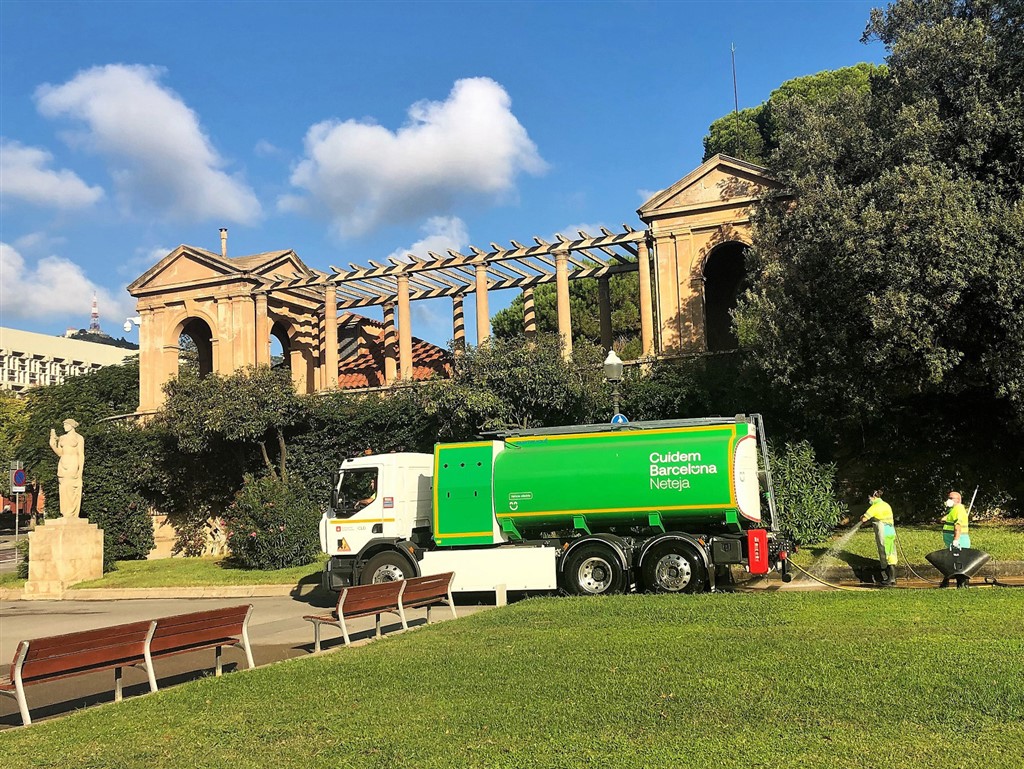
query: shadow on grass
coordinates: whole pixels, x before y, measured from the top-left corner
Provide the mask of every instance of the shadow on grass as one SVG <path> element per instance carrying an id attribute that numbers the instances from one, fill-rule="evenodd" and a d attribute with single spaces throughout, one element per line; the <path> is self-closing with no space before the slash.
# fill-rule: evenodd
<path id="1" fill-rule="evenodd" d="M 27 698 L 33 724 L 43 720 L 66 715 L 80 709 L 114 701 L 113 671 L 102 671 L 26 687 Z M 190 654 L 192 665 L 183 662 L 157 663 L 158 667 L 171 668 L 170 675 L 158 675 L 157 683 L 161 691 L 169 687 L 213 676 L 214 670 L 197 652 L 195 658 Z M 124 700 L 149 694 L 150 689 L 142 668 L 125 668 Z M 5 697 L 0 702 L 5 710 L 0 717 L 0 730 L 23 725 L 14 699 Z M 225 675 L 244 667 L 244 663 L 224 661 L 223 669 Z"/>
<path id="2" fill-rule="evenodd" d="M 847 552 L 841 552 L 834 555 L 836 559 L 845 563 L 849 566 L 858 580 L 864 584 L 875 584 L 880 583 L 882 578 L 880 565 L 877 559 L 868 558 L 864 556 Z"/>

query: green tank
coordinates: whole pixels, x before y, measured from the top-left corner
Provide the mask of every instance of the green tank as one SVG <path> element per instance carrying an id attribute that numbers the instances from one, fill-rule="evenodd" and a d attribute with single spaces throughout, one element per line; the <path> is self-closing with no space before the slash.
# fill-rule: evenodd
<path id="1" fill-rule="evenodd" d="M 594 533 L 617 527 L 670 530 L 739 530 L 761 523 L 756 433 L 754 424 L 740 420 L 704 420 L 697 424 L 640 423 L 615 431 L 595 425 L 590 430 L 538 431 L 532 434 L 510 435 L 501 440 L 438 445 L 435 450 L 433 539 L 440 546 L 481 545 L 526 538 L 545 532 L 576 530 Z"/>

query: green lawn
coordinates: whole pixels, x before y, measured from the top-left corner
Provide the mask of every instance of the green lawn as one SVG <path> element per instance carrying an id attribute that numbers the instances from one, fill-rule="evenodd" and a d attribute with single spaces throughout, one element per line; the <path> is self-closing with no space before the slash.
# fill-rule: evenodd
<path id="1" fill-rule="evenodd" d="M 269 571 L 247 570 L 232 567 L 231 563 L 226 558 L 174 558 L 149 561 L 118 561 L 116 571 L 109 572 L 101 579 L 76 584 L 72 589 L 91 588 L 134 588 L 222 586 L 270 584 L 296 584 L 300 582 L 318 582 L 320 573 L 323 569 L 323 557 L 310 565 Z"/>
<path id="2" fill-rule="evenodd" d="M 0 734 L 6 767 L 296 767 L 671 767 L 853 769 L 898 767 L 1020 769 L 1024 731 L 1024 590 L 980 588 L 974 590 L 849 593 L 764 593 L 531 600 L 387 638 L 367 646 L 198 681 Z"/>
<path id="3" fill-rule="evenodd" d="M 1024 561 L 1024 524 L 972 524 L 970 528 L 972 547 L 988 552 L 994 561 Z M 897 524 L 897 537 L 901 548 L 900 563 L 908 560 L 913 564 L 926 564 L 925 554 L 943 547 L 940 525 L 928 526 L 901 526 Z M 877 561 L 877 552 L 872 526 L 865 526 L 845 544 L 843 551 Z M 805 568 L 827 552 L 839 536 L 825 542 L 802 547 L 793 556 L 794 562 Z M 838 565 L 842 562 L 831 558 L 821 562 L 821 566 Z"/>

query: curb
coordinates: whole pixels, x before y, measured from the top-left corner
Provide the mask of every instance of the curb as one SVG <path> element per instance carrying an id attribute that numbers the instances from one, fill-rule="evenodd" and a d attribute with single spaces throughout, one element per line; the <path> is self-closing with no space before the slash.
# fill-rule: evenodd
<path id="1" fill-rule="evenodd" d="M 199 599 L 273 597 L 290 595 L 301 598 L 321 589 L 319 585 L 311 586 L 298 586 L 293 584 L 277 585 L 217 586 L 193 587 L 119 588 L 96 588 L 68 589 L 58 596 L 40 596 L 26 597 L 23 588 L 0 588 L 0 600 L 9 601 L 51 601 L 56 600 L 99 601 L 143 599 Z"/>
<path id="2" fill-rule="evenodd" d="M 1024 561 L 990 561 L 982 567 L 973 579 L 983 580 L 984 576 L 1005 577 L 1024 577 Z M 822 579 L 831 581 L 855 578 L 866 569 L 859 568 L 855 569 L 849 566 L 831 566 L 827 568 L 814 570 L 812 574 Z M 942 578 L 942 574 L 929 563 L 922 564 L 913 563 L 909 566 L 925 577 L 938 580 Z M 903 577 L 907 572 L 907 563 L 898 563 L 896 567 L 897 577 Z M 797 571 L 794 575 L 794 583 L 804 581 L 814 581 Z M 868 566 L 868 570 L 878 571 L 878 563 Z"/>

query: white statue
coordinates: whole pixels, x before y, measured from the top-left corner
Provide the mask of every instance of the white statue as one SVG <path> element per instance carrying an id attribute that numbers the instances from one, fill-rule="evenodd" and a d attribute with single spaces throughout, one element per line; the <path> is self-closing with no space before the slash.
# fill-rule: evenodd
<path id="1" fill-rule="evenodd" d="M 51 429 L 49 443 L 52 450 L 60 457 L 57 473 L 59 484 L 59 502 L 61 515 L 65 518 L 79 518 L 82 495 L 82 476 L 84 461 L 84 438 L 76 432 L 77 422 L 71 418 L 63 421 L 64 434 L 58 439 L 55 430 Z"/>

